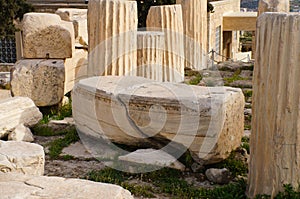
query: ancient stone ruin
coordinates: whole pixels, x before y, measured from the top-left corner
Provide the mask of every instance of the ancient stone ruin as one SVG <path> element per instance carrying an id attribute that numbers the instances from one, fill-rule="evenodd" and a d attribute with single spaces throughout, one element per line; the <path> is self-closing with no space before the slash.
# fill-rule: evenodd
<path id="1" fill-rule="evenodd" d="M 13 96 L 23 96 L 30 97 L 36 105 L 41 107 L 57 105 L 62 101 L 64 94 L 70 92 L 76 82 L 81 78 L 87 76 L 87 50 L 82 48 L 87 41 L 87 29 L 83 30 L 84 25 L 87 21 L 87 11 L 78 9 L 69 11 L 65 9 L 62 15 L 62 10 L 57 11 L 61 16 L 55 14 L 41 13 L 28 13 L 24 15 L 23 24 L 23 45 L 24 58 L 20 60 L 15 64 L 13 73 L 12 74 L 11 89 Z M 66 12 L 71 13 L 65 17 Z M 73 17 L 78 15 L 81 17 Z M 74 27 L 76 27 L 74 34 Z"/>
<path id="2" fill-rule="evenodd" d="M 273 197 L 279 192 L 283 190 L 283 184 L 290 184 L 295 188 L 299 186 L 300 175 L 299 160 L 299 124 L 300 120 L 299 115 L 299 80 L 300 72 L 299 68 L 300 58 L 300 52 L 299 48 L 300 40 L 300 16 L 296 14 L 272 13 L 264 13 L 259 18 L 257 24 L 257 43 L 256 60 L 254 72 L 254 84 L 253 107 L 252 128 L 250 152 L 250 166 L 248 194 L 252 199 L 258 194 L 267 194 Z"/>

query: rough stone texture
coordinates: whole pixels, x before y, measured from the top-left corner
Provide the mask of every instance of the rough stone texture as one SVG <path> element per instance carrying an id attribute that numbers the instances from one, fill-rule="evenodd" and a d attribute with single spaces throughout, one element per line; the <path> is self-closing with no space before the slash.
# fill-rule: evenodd
<path id="1" fill-rule="evenodd" d="M 211 87 L 189 86 L 184 84 L 180 84 L 165 82 L 157 82 L 139 77 L 95 77 L 82 80 L 74 87 L 72 98 L 73 115 L 77 129 L 85 135 L 96 137 L 103 137 L 119 143 L 139 146 L 143 143 L 147 143 L 163 146 L 171 140 L 174 145 L 179 145 L 189 149 L 196 160 L 204 164 L 214 163 L 224 159 L 229 155 L 231 151 L 240 145 L 240 141 L 243 134 L 244 114 L 244 97 L 240 89 L 225 87 Z M 175 157 L 171 148 L 171 154 Z M 180 146 L 175 146 L 176 150 Z"/>
<path id="2" fill-rule="evenodd" d="M 6 135 L 20 124 L 24 124 L 26 126 L 32 126 L 36 124 L 42 119 L 42 115 L 32 100 L 26 97 L 15 97 L 6 99 L 0 101 L 0 138 Z"/>
<path id="3" fill-rule="evenodd" d="M 3 198 L 18 198 L 27 199 L 38 198 L 49 199 L 58 198 L 71 199 L 75 198 L 86 199 L 94 198 L 117 199 L 134 199 L 130 192 L 117 185 L 95 182 L 90 181 L 86 180 L 76 179 L 68 179 L 60 177 L 34 176 L 25 175 L 9 174 L 0 174 L 0 191 L 2 196 L 6 196 Z"/>
<path id="4" fill-rule="evenodd" d="M 28 13 L 24 15 L 22 24 L 23 36 L 23 54 L 24 58 L 52 58 L 57 59 L 64 58 L 68 58 L 72 57 L 72 54 L 75 49 L 75 40 L 73 24 L 69 22 L 61 20 L 59 16 L 55 14 L 41 13 Z"/>
<path id="5" fill-rule="evenodd" d="M 13 96 L 25 96 L 31 98 L 37 106 L 49 106 L 58 104 L 62 99 L 64 95 L 64 87 L 65 75 L 64 60 L 58 60 L 28 59 L 18 61 L 15 65 L 15 69 L 13 72 L 11 84 L 11 89 Z"/>
<path id="6" fill-rule="evenodd" d="M 186 167 L 175 158 L 169 154 L 161 150 L 149 149 L 140 149 L 133 152 L 123 156 L 119 156 L 119 160 L 137 163 L 151 165 L 162 167 L 168 167 L 184 171 Z"/>
<path id="7" fill-rule="evenodd" d="M 0 173 L 6 173 L 11 172 L 32 175 L 43 175 L 44 171 L 45 157 L 43 147 L 37 144 L 30 143 L 26 142 L 8 141 L 0 141 Z"/>
<path id="8" fill-rule="evenodd" d="M 137 26 L 138 22 L 137 15 L 137 5 L 135 1 L 113 0 L 89 0 L 88 17 L 89 47 L 88 76 L 109 75 L 134 75 L 135 69 L 137 62 L 137 54 L 136 50 L 137 40 Z"/>
<path id="9" fill-rule="evenodd" d="M 3 87 L 1 88 L 5 88 L 9 86 L 10 80 L 10 72 L 0 72 L 0 88 Z"/>
<path id="10" fill-rule="evenodd" d="M 19 141 L 31 142 L 34 141 L 34 138 L 32 133 L 30 129 L 22 124 L 20 124 L 14 129 L 15 130 L 8 135 L 8 140 Z"/>
<path id="11" fill-rule="evenodd" d="M 0 100 L 7 99 L 7 98 L 11 98 L 12 97 L 11 94 L 10 90 L 8 90 L 0 89 Z"/>
<path id="12" fill-rule="evenodd" d="M 72 58 L 69 58 L 65 59 L 64 68 L 65 66 L 65 77 L 64 92 L 65 94 L 69 92 L 73 89 L 74 84 L 78 82 L 80 79 L 88 77 L 87 76 L 87 65 L 88 53 L 86 50 L 82 49 L 76 49 L 74 53 Z"/>
<path id="13" fill-rule="evenodd" d="M 182 8 L 184 32 L 185 50 L 185 58 L 186 60 L 185 67 L 190 68 L 195 70 L 199 70 L 207 68 L 207 36 L 207 1 L 203 0 L 176 0 L 176 4 L 181 4 Z"/>
<path id="14" fill-rule="evenodd" d="M 185 62 L 184 49 L 184 36 L 182 16 L 182 10 L 181 5 L 166 5 L 164 6 L 152 6 L 149 11 L 146 22 L 147 26 L 147 30 L 151 30 L 162 31 L 165 33 L 165 49 L 163 61 L 163 75 L 165 80 L 171 82 L 182 82 L 184 79 L 184 66 Z"/>
<path id="15" fill-rule="evenodd" d="M 250 142 L 250 166 L 248 196 L 253 197 L 258 194 L 267 194 L 273 197 L 279 192 L 283 190 L 283 184 L 290 184 L 298 189 L 300 182 L 300 169 L 299 165 L 300 157 L 300 141 L 299 137 L 300 133 L 300 118 L 299 114 L 300 104 L 299 102 L 300 96 L 299 88 L 300 64 L 300 15 L 294 14 L 272 13 L 264 13 L 259 17 L 257 25 L 257 42 L 256 61 L 254 70 L 252 115 L 252 124 Z"/>
<path id="16" fill-rule="evenodd" d="M 60 16 L 62 20 L 72 22 L 74 27 L 74 31 L 76 42 L 76 43 L 80 43 L 82 45 L 87 45 L 88 43 L 88 38 L 87 19 L 87 9 L 66 8 L 65 8 L 59 8 L 55 13 Z"/>
<path id="17" fill-rule="evenodd" d="M 82 158 L 86 159 L 95 158 L 92 155 L 85 147 L 81 142 L 77 142 L 70 145 L 62 150 L 62 154 L 60 155 L 70 155 L 76 158 Z"/>
<path id="18" fill-rule="evenodd" d="M 137 76 L 139 76 L 143 77 L 162 82 L 163 80 L 164 82 L 163 75 L 163 66 L 164 40 L 164 33 L 162 32 L 144 31 L 139 31 L 137 34 L 137 42 L 138 47 L 137 56 Z"/>
<path id="19" fill-rule="evenodd" d="M 258 15 L 260 15 L 265 12 L 289 12 L 290 10 L 290 4 L 289 0 L 259 0 L 258 9 Z"/>
<path id="20" fill-rule="evenodd" d="M 206 170 L 205 174 L 209 181 L 214 183 L 221 184 L 228 184 L 230 181 L 231 180 L 230 173 L 226 168 L 220 169 L 211 168 Z"/>

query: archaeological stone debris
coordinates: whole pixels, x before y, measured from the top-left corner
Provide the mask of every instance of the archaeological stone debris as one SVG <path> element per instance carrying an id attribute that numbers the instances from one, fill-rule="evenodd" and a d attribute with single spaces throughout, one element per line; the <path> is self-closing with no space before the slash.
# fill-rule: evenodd
<path id="1" fill-rule="evenodd" d="M 24 175 L 16 174 L 0 174 L 0 189 L 1 195 L 4 195 L 8 198 L 38 198 L 49 199 L 58 198 L 71 199 L 75 198 L 88 199 L 94 198 L 117 199 L 134 199 L 134 198 L 129 191 L 117 185 L 95 182 L 79 179 L 56 177 Z"/>
<path id="2" fill-rule="evenodd" d="M 300 98 L 299 85 L 300 69 L 299 71 L 300 55 L 300 14 L 264 13 L 259 18 L 257 24 L 257 42 L 256 61 L 254 71 L 253 92 L 253 103 L 252 132 L 250 140 L 250 170 L 248 184 L 248 194 L 252 199 L 258 194 L 267 194 L 273 197 L 280 191 L 283 191 L 283 184 L 289 184 L 298 189 L 300 181 L 300 172 L 299 163 L 300 159 L 299 130 L 300 119 L 299 114 Z"/>
<path id="3" fill-rule="evenodd" d="M 243 137 L 244 111 L 244 97 L 240 89 L 233 88 L 189 86 L 184 84 L 161 83 L 140 77 L 128 77 L 100 76 L 82 80 L 74 87 L 72 99 L 73 111 L 73 115 L 77 128 L 81 133 L 92 136 L 96 138 L 101 136 L 115 142 L 130 145 L 138 145 L 149 142 L 153 145 L 158 145 L 153 137 L 157 137 L 157 140 L 161 140 L 167 142 L 172 141 L 190 150 L 195 160 L 207 164 L 218 162 L 226 158 L 232 150 L 239 146 L 242 135 Z"/>
<path id="4" fill-rule="evenodd" d="M 1 138 L 7 135 L 17 127 L 18 125 L 23 124 L 28 127 L 34 126 L 36 124 L 42 119 L 42 114 L 31 99 L 26 97 L 15 97 L 13 98 L 9 98 L 1 100 L 0 101 L 0 138 Z"/>
<path id="5" fill-rule="evenodd" d="M 39 59 L 47 58 L 62 59 L 67 58 L 71 58 L 72 54 L 75 49 L 75 41 L 74 30 L 72 22 L 63 21 L 59 16 L 55 14 L 41 13 L 25 13 L 22 23 L 23 39 L 23 48 L 24 58 L 30 59 L 35 58 L 41 58 Z"/>

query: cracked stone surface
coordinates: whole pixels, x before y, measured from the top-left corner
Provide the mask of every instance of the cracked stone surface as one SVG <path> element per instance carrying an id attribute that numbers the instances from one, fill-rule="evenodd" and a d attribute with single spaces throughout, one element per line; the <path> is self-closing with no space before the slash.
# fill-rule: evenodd
<path id="1" fill-rule="evenodd" d="M 44 152 L 43 147 L 37 144 L 25 142 L 11 141 L 0 141 L 0 173 L 7 173 L 11 172 L 32 175 L 44 175 L 45 156 Z"/>
<path id="2" fill-rule="evenodd" d="M 49 199 L 58 198 L 71 199 L 75 198 L 86 199 L 94 198 L 117 199 L 134 199 L 130 192 L 117 185 L 103 183 L 93 182 L 85 180 L 77 179 L 68 179 L 60 177 L 34 176 L 15 174 L 6 174 L 0 173 L 0 191 L 2 199 L 16 198 L 29 199 L 38 198 Z"/>

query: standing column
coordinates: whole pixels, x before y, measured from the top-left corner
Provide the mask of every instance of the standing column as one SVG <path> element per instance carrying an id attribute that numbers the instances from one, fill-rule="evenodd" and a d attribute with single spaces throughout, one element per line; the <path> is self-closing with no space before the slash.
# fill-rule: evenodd
<path id="1" fill-rule="evenodd" d="M 289 12 L 290 8 L 290 5 L 289 0 L 259 0 L 258 9 L 258 16 L 265 12 Z M 253 33 L 252 42 L 252 57 L 254 57 L 256 52 L 256 43 L 255 32 Z"/>
<path id="2" fill-rule="evenodd" d="M 185 39 L 185 54 L 186 60 L 185 67 L 196 70 L 199 70 L 207 68 L 207 62 L 206 57 L 207 53 L 206 49 L 207 43 L 207 1 L 203 0 L 177 0 L 176 2 L 182 6 L 183 18 L 183 22 Z"/>
<path id="3" fill-rule="evenodd" d="M 258 15 L 260 15 L 264 12 L 289 12 L 290 8 L 290 5 L 289 0 L 261 0 L 259 1 L 258 10 Z"/>
<path id="4" fill-rule="evenodd" d="M 300 16 L 295 14 L 273 13 L 265 13 L 258 18 L 256 35 L 257 39 L 256 61 L 254 71 L 253 92 L 253 106 L 252 129 L 250 150 L 250 169 L 248 183 L 248 195 L 252 198 L 259 194 L 267 194 L 273 197 L 279 192 L 283 190 L 283 184 L 290 184 L 298 188 L 300 181 L 300 88 Z"/>
<path id="5" fill-rule="evenodd" d="M 147 30 L 152 30 L 163 31 L 165 34 L 165 49 L 163 61 L 163 80 L 173 82 L 180 82 L 184 81 L 184 64 L 185 60 L 184 53 L 184 42 L 183 31 L 182 10 L 181 5 L 167 5 L 165 6 L 154 6 L 150 8 L 147 18 Z"/>
<path id="6" fill-rule="evenodd" d="M 137 42 L 138 46 L 137 55 L 137 76 L 140 76 L 154 80 L 162 82 L 163 80 L 163 75 L 162 77 L 163 71 L 163 66 L 164 40 L 164 33 L 162 32 L 144 31 L 139 31 L 137 35 Z"/>
<path id="7" fill-rule="evenodd" d="M 133 69 L 136 65 L 137 61 L 136 43 L 138 19 L 137 18 L 137 5 L 135 1 L 115 0 L 90 0 L 88 7 L 88 21 L 89 43 L 89 53 L 88 74 L 89 76 L 108 75 L 133 75 Z"/>

